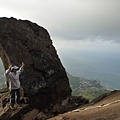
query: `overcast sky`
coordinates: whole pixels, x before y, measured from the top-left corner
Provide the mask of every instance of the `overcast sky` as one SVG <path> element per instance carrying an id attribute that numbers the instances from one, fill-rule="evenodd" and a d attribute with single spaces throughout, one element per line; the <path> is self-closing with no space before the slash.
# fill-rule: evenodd
<path id="1" fill-rule="evenodd" d="M 80 45 L 85 44 L 94 43 L 98 44 L 103 42 L 108 45 L 109 43 L 105 41 L 110 41 L 110 43 L 119 43 L 120 41 L 120 0 L 0 0 L 0 17 L 14 17 L 18 19 L 26 19 L 36 23 L 41 26 L 42 26 L 47 29 L 56 47 L 61 48 L 61 47 L 65 47 L 67 45 L 72 47 L 72 45 Z"/>
<path id="2" fill-rule="evenodd" d="M 101 79 L 107 80 L 109 75 L 112 80 L 113 77 L 117 76 L 113 74 L 114 72 L 119 74 L 120 66 L 119 62 L 120 60 L 120 4 L 120 0 L 0 0 L 0 17 L 14 17 L 18 19 L 29 20 L 32 22 L 34 22 L 48 30 L 54 45 L 60 58 L 62 63 L 65 68 L 71 75 L 87 77 L 91 79 L 97 79 L 102 77 L 106 75 L 107 77 Z M 107 68 L 105 63 L 110 63 Z M 109 74 L 108 70 L 112 70 L 112 73 Z M 117 81 L 120 77 L 118 75 Z"/>

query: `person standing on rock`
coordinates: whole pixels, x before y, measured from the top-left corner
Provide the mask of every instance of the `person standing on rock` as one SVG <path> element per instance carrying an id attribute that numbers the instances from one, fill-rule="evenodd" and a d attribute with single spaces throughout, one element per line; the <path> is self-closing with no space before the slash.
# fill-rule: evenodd
<path id="1" fill-rule="evenodd" d="M 25 64 L 22 62 L 22 64 L 20 68 L 16 66 L 12 66 L 12 63 L 7 70 L 6 69 L 5 75 L 8 79 L 9 77 L 9 82 L 10 96 L 10 108 L 13 109 L 14 109 L 14 105 L 16 102 L 17 106 L 19 106 L 20 98 L 20 85 L 19 76 L 23 71 L 23 69 Z"/>

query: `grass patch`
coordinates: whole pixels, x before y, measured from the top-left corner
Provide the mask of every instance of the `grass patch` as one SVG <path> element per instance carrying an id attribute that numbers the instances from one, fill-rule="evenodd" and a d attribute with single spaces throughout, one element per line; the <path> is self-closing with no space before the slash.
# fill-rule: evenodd
<path id="1" fill-rule="evenodd" d="M 90 101 L 91 101 L 105 93 L 109 93 L 110 91 L 111 90 L 104 89 L 100 89 L 93 87 L 91 88 L 90 88 L 83 90 L 77 89 L 73 89 L 72 94 L 74 96 L 83 96 L 84 97 Z"/>

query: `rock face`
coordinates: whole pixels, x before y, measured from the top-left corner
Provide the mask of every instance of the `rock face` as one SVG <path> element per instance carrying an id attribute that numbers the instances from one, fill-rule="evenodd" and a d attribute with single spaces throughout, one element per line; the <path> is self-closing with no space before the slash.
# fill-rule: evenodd
<path id="1" fill-rule="evenodd" d="M 21 62 L 25 62 L 25 66 L 24 71 L 20 77 L 21 84 L 24 90 L 24 94 L 28 96 L 30 100 L 30 104 L 34 106 L 35 106 L 37 102 L 38 107 L 44 108 L 52 102 L 54 103 L 59 102 L 71 95 L 71 88 L 70 88 L 68 79 L 64 68 L 61 63 L 59 58 L 53 45 L 52 46 L 52 41 L 49 34 L 46 29 L 37 25 L 38 24 L 25 20 L 18 20 L 14 18 L 0 18 L 0 56 L 3 62 L 5 68 L 6 70 L 11 62 L 14 65 L 20 66 Z"/>

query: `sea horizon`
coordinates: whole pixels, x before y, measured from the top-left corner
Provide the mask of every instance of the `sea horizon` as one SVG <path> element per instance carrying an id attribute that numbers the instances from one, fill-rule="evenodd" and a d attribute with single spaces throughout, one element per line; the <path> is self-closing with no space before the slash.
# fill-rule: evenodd
<path id="1" fill-rule="evenodd" d="M 120 85 L 120 73 L 119 75 L 120 69 L 120 54 L 119 52 L 99 51 L 94 51 L 83 49 L 78 50 L 68 49 L 62 49 L 60 50 L 58 55 L 63 65 L 63 66 L 68 73 L 75 77 L 82 77 L 89 80 L 97 80 L 97 79 L 101 80 L 102 84 L 103 85 L 111 89 L 120 89 L 119 87 Z M 0 67 L 1 65 L 0 70 L 1 76 L 4 76 L 4 70 L 1 59 L 0 62 Z M 2 82 L 2 87 L 5 82 L 5 77 L 3 81 L 2 79 L 3 84 Z M 5 85 L 6 87 L 6 84 Z"/>
<path id="2" fill-rule="evenodd" d="M 101 80 L 102 84 L 103 85 L 111 89 L 115 89 L 113 90 L 120 89 L 120 83 L 120 54 L 118 51 L 114 52 L 106 51 L 95 51 L 83 49 L 78 50 L 68 49 L 62 49 L 58 51 L 59 53 L 60 59 L 66 71 L 67 72 L 73 76 L 78 77 L 82 77 L 86 79 L 93 80 L 97 80 L 97 79 Z"/>

